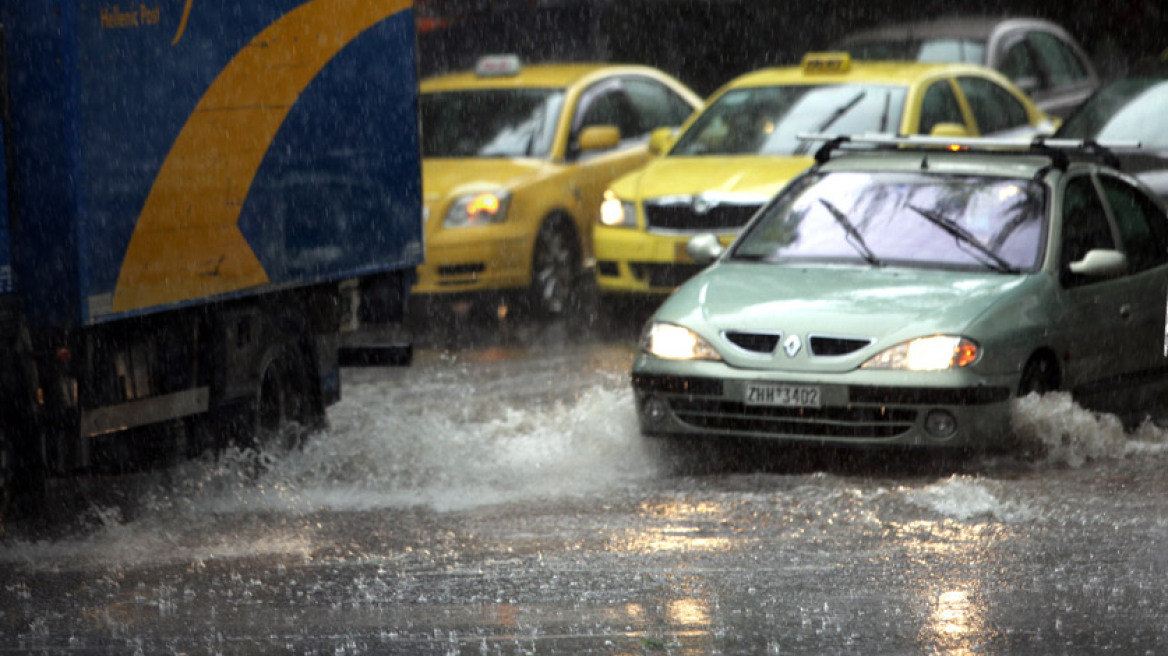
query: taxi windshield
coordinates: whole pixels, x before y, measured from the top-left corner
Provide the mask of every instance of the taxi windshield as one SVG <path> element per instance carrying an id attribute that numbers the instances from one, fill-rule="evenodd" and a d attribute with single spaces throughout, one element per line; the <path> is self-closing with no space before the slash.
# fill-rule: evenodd
<path id="1" fill-rule="evenodd" d="M 898 130 L 907 89 L 899 86 L 864 84 L 831 84 L 827 85 L 798 85 L 757 87 L 730 90 L 714 101 L 680 137 L 669 156 L 757 154 L 762 155 L 798 155 L 806 152 L 810 144 L 797 138 L 800 133 L 829 132 L 845 134 L 894 133 Z"/>
<path id="2" fill-rule="evenodd" d="M 429 93 L 420 96 L 423 156 L 435 158 L 475 158 L 546 157 L 550 153 L 564 98 L 563 89 L 482 89 Z"/>
<path id="3" fill-rule="evenodd" d="M 891 172 L 830 172 L 805 176 L 795 182 L 753 222 L 732 253 L 733 259 L 773 262 L 862 262 L 869 265 L 984 270 L 1011 273 L 1036 270 L 1041 261 L 1045 231 L 1045 187 L 1029 179 Z"/>

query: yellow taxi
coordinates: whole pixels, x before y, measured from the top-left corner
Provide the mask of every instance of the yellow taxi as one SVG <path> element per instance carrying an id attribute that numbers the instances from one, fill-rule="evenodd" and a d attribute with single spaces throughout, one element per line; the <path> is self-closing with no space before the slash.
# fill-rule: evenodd
<path id="1" fill-rule="evenodd" d="M 555 315 L 570 308 L 592 253 L 591 234 L 603 193 L 611 181 L 649 161 L 648 136 L 657 128 L 681 125 L 701 104 L 701 99 L 681 82 L 653 67 L 594 63 L 525 65 L 514 55 L 481 58 L 474 70 L 433 77 L 420 82 L 426 257 L 412 293 L 424 300 L 473 298 L 481 300 L 485 291 L 515 292 L 539 312 Z"/>
<path id="2" fill-rule="evenodd" d="M 785 184 L 809 166 L 820 143 L 798 139 L 801 133 L 933 135 L 954 137 L 987 136 L 1027 138 L 1055 130 L 1056 124 L 1003 75 L 978 65 L 901 62 L 853 62 L 847 53 L 808 53 L 799 66 L 764 69 L 739 76 L 714 93 L 704 108 L 675 134 L 659 130 L 651 136 L 652 147 L 664 154 L 643 167 L 615 181 L 606 191 L 594 235 L 596 280 L 603 299 L 614 300 L 623 295 L 666 295 L 702 268 L 686 254 L 686 243 L 694 234 L 713 231 L 724 245 L 732 241 L 743 225 Z"/>

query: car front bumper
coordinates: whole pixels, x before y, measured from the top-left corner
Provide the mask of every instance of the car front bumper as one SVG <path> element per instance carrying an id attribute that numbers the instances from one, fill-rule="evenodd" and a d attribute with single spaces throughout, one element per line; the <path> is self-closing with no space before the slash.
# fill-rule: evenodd
<path id="1" fill-rule="evenodd" d="M 634 366 L 632 379 L 641 431 L 648 436 L 704 435 L 760 438 L 843 445 L 936 447 L 941 448 L 982 448 L 1008 445 L 1013 438 L 1010 422 L 1011 402 L 1018 382 L 1015 374 L 985 378 L 962 372 L 937 373 L 936 380 L 925 386 L 920 376 L 896 372 L 859 370 L 842 374 L 816 375 L 735 369 L 719 362 L 671 362 L 640 353 Z M 746 388 L 752 382 L 810 386 L 819 390 L 819 407 L 795 407 L 746 404 Z"/>
<path id="2" fill-rule="evenodd" d="M 685 249 L 688 242 L 696 233 L 683 232 L 664 234 L 645 232 L 639 229 L 596 226 L 593 233 L 597 285 L 601 293 L 668 294 L 705 267 L 692 261 Z M 725 246 L 736 237 L 736 233 L 721 233 L 718 238 Z"/>
<path id="3" fill-rule="evenodd" d="M 418 280 L 410 292 L 417 295 L 446 294 L 524 287 L 530 283 L 531 257 L 531 236 L 517 225 L 505 223 L 493 226 L 447 230 L 428 236 L 424 263 L 417 268 Z"/>

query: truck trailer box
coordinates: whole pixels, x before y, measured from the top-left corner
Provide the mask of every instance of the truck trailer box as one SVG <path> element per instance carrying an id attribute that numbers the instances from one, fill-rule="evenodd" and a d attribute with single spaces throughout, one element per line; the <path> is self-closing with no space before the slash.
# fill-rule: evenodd
<path id="1" fill-rule="evenodd" d="M 165 0 L 0 0 L 4 42 L 3 82 L 12 282 L 20 293 L 29 325 L 62 327 L 108 322 L 183 306 L 413 267 L 422 260 L 422 250 L 414 21 L 410 3 L 397 0 Z"/>

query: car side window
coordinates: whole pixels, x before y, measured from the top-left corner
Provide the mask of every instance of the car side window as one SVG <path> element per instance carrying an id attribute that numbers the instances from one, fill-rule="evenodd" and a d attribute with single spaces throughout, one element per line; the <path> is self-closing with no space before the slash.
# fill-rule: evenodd
<path id="1" fill-rule="evenodd" d="M 623 84 L 629 99 L 639 116 L 639 122 L 642 129 L 651 130 L 660 127 L 680 126 L 694 110 L 683 98 L 667 86 L 657 81 L 645 77 L 631 76 L 623 79 Z"/>
<path id="2" fill-rule="evenodd" d="M 594 126 L 613 126 L 619 129 L 622 141 L 639 136 L 648 131 L 641 126 L 635 110 L 618 79 L 610 79 L 599 83 L 588 89 L 582 94 L 574 116 L 569 147 L 569 157 L 575 157 L 578 153 L 577 142 L 580 134 L 584 129 Z"/>
<path id="3" fill-rule="evenodd" d="M 948 80 L 941 80 L 929 86 L 922 99 L 918 132 L 925 135 L 929 135 L 936 124 L 943 123 L 955 123 L 961 125 L 965 123 L 958 101 Z"/>
<path id="4" fill-rule="evenodd" d="M 1070 264 L 1080 260 L 1090 251 L 1096 249 L 1115 249 L 1114 241 L 1103 204 L 1090 177 L 1083 175 L 1072 179 L 1066 185 L 1063 200 L 1063 220 L 1059 270 L 1061 283 L 1067 287 L 1084 284 L 1090 281 L 1070 272 Z"/>
<path id="5" fill-rule="evenodd" d="M 1168 263 L 1168 218 L 1151 199 L 1124 181 L 1110 176 L 1101 176 L 1100 180 L 1116 221 L 1122 239 L 1130 270 L 1136 272 Z"/>
<path id="6" fill-rule="evenodd" d="M 1070 47 L 1055 35 L 1045 32 L 1030 32 L 1029 37 L 1047 74 L 1047 80 L 1051 88 L 1060 88 L 1077 84 L 1083 81 L 1087 76 L 1085 67 Z"/>
<path id="7" fill-rule="evenodd" d="M 972 110 L 981 136 L 985 136 L 1027 125 L 1029 121 L 1025 107 L 1014 95 L 994 82 L 985 78 L 964 76 L 958 78 L 958 82 Z"/>
<path id="8" fill-rule="evenodd" d="M 1025 40 L 1018 40 L 1008 47 L 1004 53 L 999 67 L 1002 74 L 1020 86 L 1038 88 L 1042 83 L 1042 72 L 1034 58 L 1031 50 Z"/>

